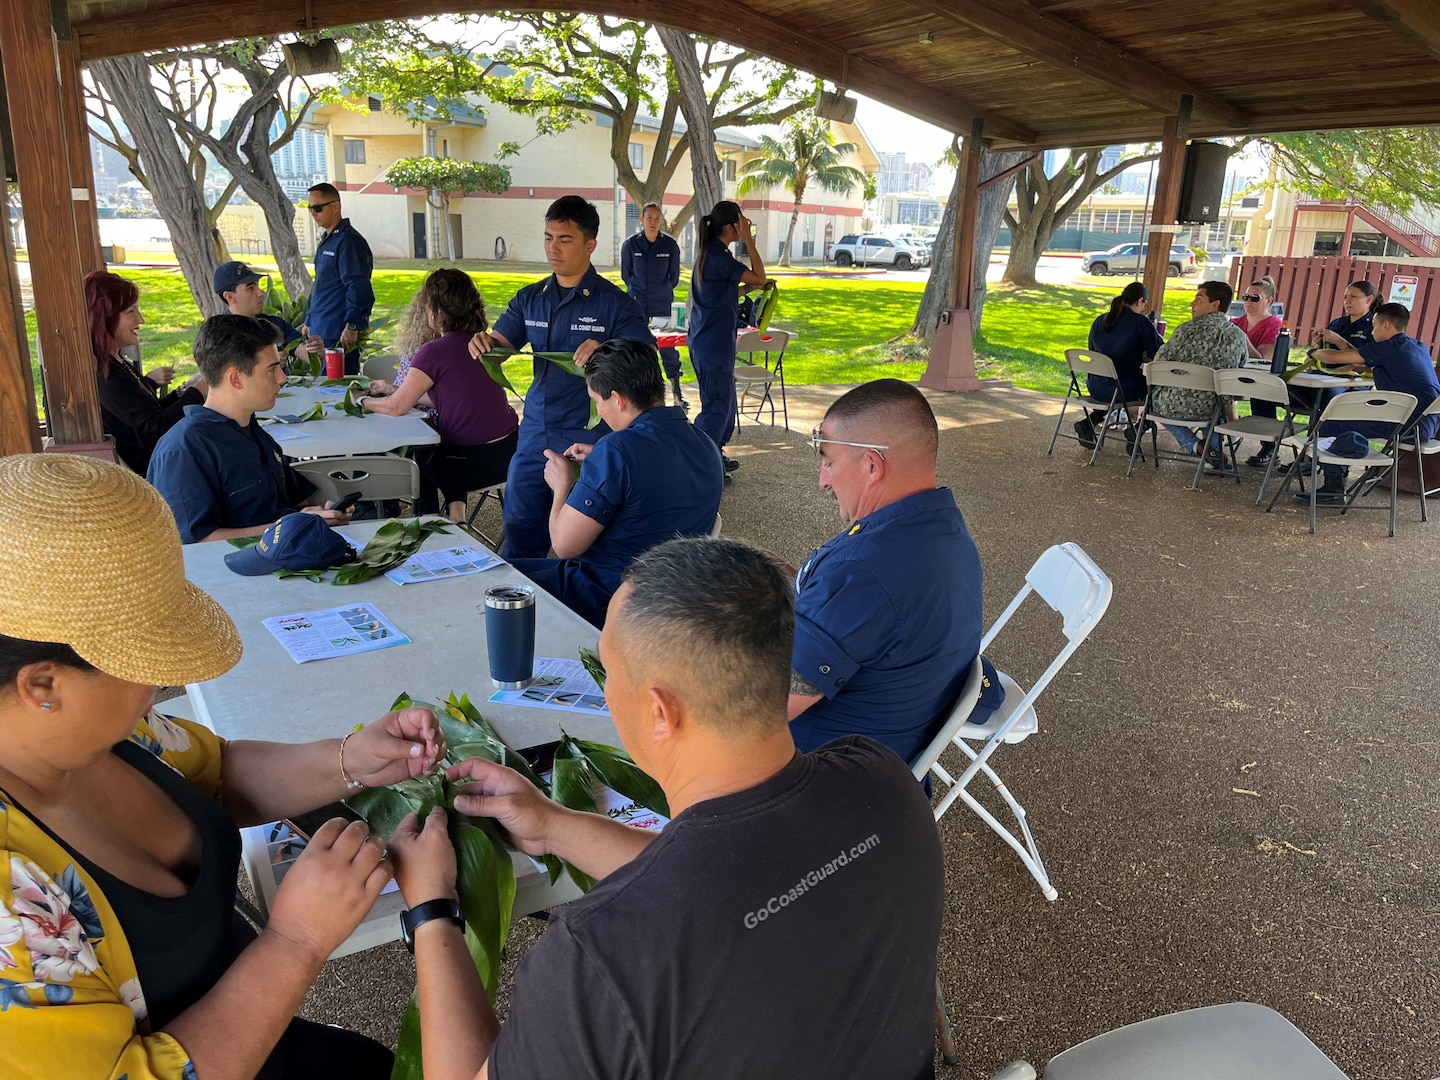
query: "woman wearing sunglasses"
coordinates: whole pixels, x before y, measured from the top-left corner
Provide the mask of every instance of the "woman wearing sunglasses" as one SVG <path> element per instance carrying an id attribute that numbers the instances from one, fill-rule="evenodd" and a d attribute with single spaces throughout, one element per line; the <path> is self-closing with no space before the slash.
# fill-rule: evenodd
<path id="1" fill-rule="evenodd" d="M 1275 343 L 1284 324 L 1281 317 L 1269 312 L 1277 293 L 1276 286 L 1272 278 L 1267 276 L 1252 282 L 1240 298 L 1244 305 L 1244 314 L 1230 321 L 1246 333 L 1249 357 L 1269 359 L 1273 356 Z M 1246 460 L 1248 466 L 1262 468 L 1267 465 L 1274 451 L 1275 443 L 1261 443 L 1260 451 Z M 1252 415 L 1276 418 L 1277 406 L 1273 402 L 1256 402 L 1251 405 Z"/>

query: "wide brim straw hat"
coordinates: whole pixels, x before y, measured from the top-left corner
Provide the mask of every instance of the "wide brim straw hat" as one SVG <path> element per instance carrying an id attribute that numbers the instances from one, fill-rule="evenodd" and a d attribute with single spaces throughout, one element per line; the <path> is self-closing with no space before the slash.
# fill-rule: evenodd
<path id="1" fill-rule="evenodd" d="M 180 540 L 174 517 L 164 499 L 140 477 L 119 466 L 91 458 L 61 454 L 31 454 L 0 458 L 0 634 L 25 640 L 64 643 L 100 671 L 132 683 L 176 686 L 218 677 L 238 663 L 243 646 L 232 620 L 212 598 L 185 580 Z"/>

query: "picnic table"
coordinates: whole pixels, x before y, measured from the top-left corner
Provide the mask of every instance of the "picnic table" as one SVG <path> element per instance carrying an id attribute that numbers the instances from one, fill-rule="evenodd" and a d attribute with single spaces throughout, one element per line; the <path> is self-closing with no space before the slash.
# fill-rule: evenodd
<path id="1" fill-rule="evenodd" d="M 273 408 L 256 414 L 288 459 L 319 458 L 385 453 L 406 446 L 431 445 L 440 443 L 440 434 L 424 420 L 424 411 L 417 409 L 404 416 L 396 417 L 367 412 L 363 417 L 350 416 L 333 408 L 343 400 L 344 386 L 306 386 L 288 383 Z M 293 423 L 276 422 L 276 416 L 301 416 L 318 403 L 324 404 L 324 419 Z"/>

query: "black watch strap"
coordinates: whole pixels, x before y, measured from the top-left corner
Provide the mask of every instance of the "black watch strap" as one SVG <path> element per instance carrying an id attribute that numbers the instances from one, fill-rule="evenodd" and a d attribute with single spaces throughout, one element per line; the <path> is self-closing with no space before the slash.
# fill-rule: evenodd
<path id="1" fill-rule="evenodd" d="M 463 930 L 464 924 L 458 900 L 446 898 L 438 898 L 400 912 L 401 937 L 408 950 L 413 954 L 414 950 L 414 935 L 418 928 L 428 922 L 438 919 L 448 919 Z"/>

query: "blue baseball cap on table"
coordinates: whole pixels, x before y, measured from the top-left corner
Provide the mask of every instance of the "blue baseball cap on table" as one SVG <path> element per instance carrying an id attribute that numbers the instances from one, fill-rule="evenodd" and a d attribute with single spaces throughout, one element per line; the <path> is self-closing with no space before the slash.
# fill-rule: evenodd
<path id="1" fill-rule="evenodd" d="M 231 570 L 245 576 L 261 576 L 282 569 L 299 571 L 322 570 L 353 561 L 354 552 L 347 540 L 332 529 L 320 516 L 293 512 L 271 525 L 254 545 L 225 555 L 225 563 Z"/>

